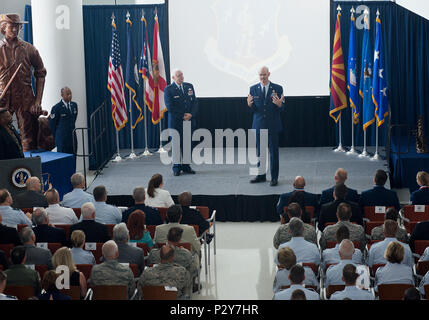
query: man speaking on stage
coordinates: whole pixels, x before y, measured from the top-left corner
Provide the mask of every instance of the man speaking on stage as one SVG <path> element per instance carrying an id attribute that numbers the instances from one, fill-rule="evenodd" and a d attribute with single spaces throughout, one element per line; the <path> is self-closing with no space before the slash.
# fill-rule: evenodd
<path id="1" fill-rule="evenodd" d="M 253 112 L 253 120 L 252 129 L 256 129 L 256 141 L 257 157 L 259 158 L 258 167 L 258 175 L 249 182 L 253 183 L 266 182 L 266 172 L 262 173 L 263 168 L 260 165 L 267 162 L 261 160 L 263 157 L 265 160 L 266 150 L 260 150 L 260 129 L 268 129 L 268 145 L 270 157 L 270 162 L 271 180 L 270 185 L 275 187 L 278 183 L 279 169 L 279 134 L 282 130 L 281 117 L 280 113 L 284 108 L 284 98 L 282 86 L 273 83 L 269 81 L 270 73 L 268 67 L 264 66 L 259 71 L 259 75 L 260 83 L 254 85 L 250 87 L 250 92 L 247 99 L 248 106 Z"/>

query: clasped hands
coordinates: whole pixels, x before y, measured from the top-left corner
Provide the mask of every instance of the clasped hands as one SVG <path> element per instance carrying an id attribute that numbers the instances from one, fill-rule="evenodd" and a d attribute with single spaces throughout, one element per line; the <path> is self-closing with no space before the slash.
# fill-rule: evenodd
<path id="1" fill-rule="evenodd" d="M 183 119 L 185 121 L 191 120 L 192 116 L 192 114 L 190 113 L 185 113 Z"/>

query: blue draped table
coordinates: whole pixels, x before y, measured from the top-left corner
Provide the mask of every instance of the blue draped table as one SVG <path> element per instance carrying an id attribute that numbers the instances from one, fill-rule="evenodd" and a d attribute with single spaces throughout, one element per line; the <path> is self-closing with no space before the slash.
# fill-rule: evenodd
<path id="1" fill-rule="evenodd" d="M 33 157 L 40 156 L 42 165 L 42 175 L 45 181 L 44 190 L 47 190 L 47 178 L 46 174 L 49 174 L 49 182 L 52 186 L 58 190 L 61 200 L 63 195 L 73 190 L 70 180 L 71 176 L 75 173 L 76 167 L 75 159 L 73 155 L 64 153 L 54 152 L 29 152 L 24 153 L 25 157 Z"/>

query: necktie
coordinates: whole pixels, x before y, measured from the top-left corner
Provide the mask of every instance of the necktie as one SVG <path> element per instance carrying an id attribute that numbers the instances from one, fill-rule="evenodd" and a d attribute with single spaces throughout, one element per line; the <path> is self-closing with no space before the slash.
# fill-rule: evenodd
<path id="1" fill-rule="evenodd" d="M 183 85 L 180 86 L 180 87 L 183 94 L 184 94 L 184 92 Z"/>
<path id="2" fill-rule="evenodd" d="M 68 102 L 67 106 L 70 113 L 71 111 L 70 102 L 69 104 Z"/>
<path id="3" fill-rule="evenodd" d="M 263 94 L 264 100 L 266 97 L 266 88 L 267 87 L 263 86 Z"/>

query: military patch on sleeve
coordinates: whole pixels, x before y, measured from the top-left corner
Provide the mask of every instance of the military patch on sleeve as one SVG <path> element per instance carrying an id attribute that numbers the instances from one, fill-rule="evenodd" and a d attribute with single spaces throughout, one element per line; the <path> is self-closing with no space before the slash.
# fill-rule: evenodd
<path id="1" fill-rule="evenodd" d="M 55 114 L 53 114 L 51 113 L 49 117 L 52 119 L 56 118 L 55 117 Z"/>

